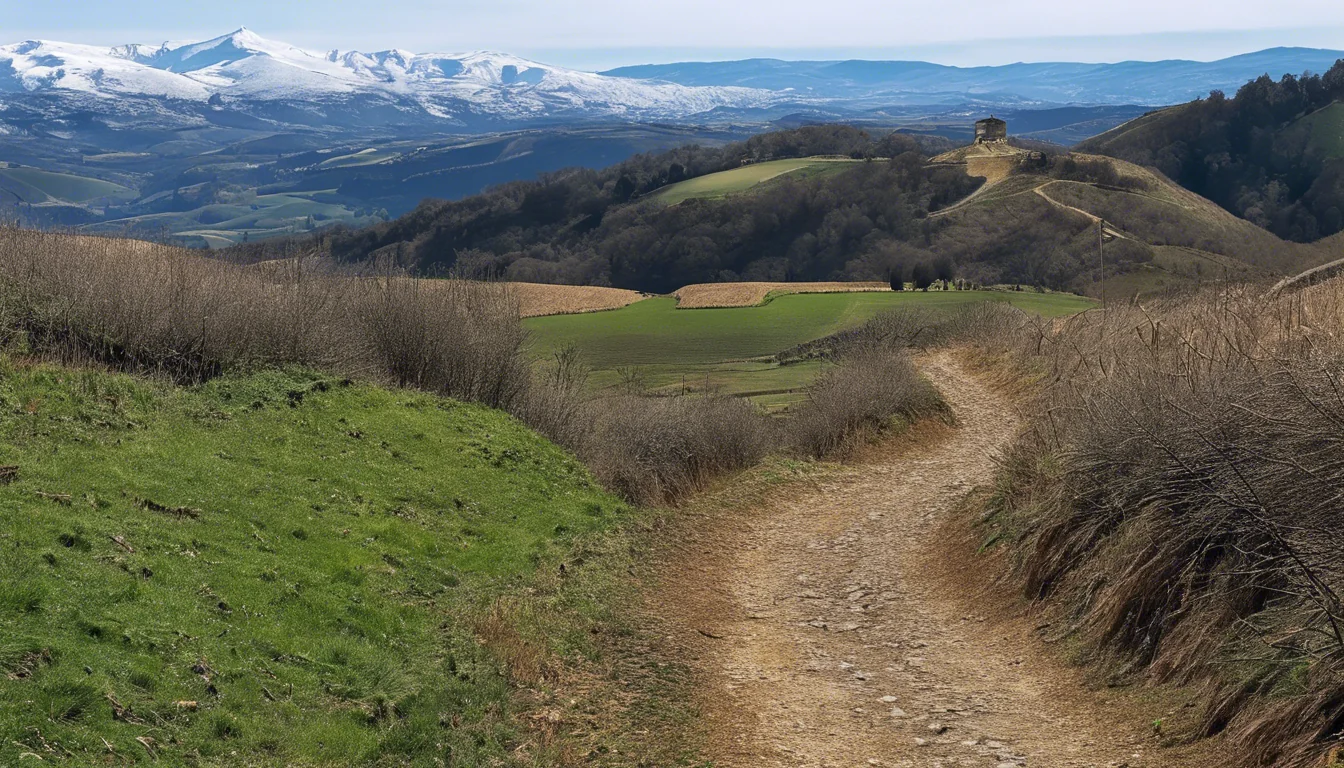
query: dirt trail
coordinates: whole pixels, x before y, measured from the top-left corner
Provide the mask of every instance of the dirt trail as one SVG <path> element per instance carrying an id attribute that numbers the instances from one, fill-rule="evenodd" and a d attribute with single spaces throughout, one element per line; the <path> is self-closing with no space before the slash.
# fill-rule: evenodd
<path id="1" fill-rule="evenodd" d="M 988 620 L 972 614 L 940 557 L 936 533 L 966 491 L 993 478 L 992 454 L 1004 447 L 1018 425 L 1012 408 L 943 355 L 920 363 L 954 409 L 959 427 L 933 429 L 898 453 L 840 473 L 814 487 L 718 522 L 716 529 L 687 544 L 679 566 L 668 574 L 661 595 L 666 627 L 691 656 L 703 688 L 712 762 L 717 768 L 773 766 L 1166 766 L 1179 764 L 1152 747 L 1136 722 L 1122 728 L 1104 700 L 1084 691 L 1073 672 L 1043 654 L 1020 620 Z"/>

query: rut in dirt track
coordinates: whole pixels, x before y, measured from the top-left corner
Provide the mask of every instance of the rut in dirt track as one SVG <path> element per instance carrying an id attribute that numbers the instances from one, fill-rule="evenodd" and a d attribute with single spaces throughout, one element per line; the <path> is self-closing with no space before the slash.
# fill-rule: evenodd
<path id="1" fill-rule="evenodd" d="M 710 735 L 709 756 L 715 766 L 1161 766 L 1178 764 L 1151 747 L 1138 731 L 1115 725 L 1119 718 L 1084 690 L 1064 666 L 1042 654 L 1026 630 L 977 616 L 944 567 L 936 534 L 966 492 L 994 477 L 993 456 L 1012 439 L 1019 422 L 1009 404 L 961 370 L 949 356 L 933 356 L 920 363 L 957 415 L 958 427 L 938 430 L 897 453 L 848 470 L 818 486 L 791 493 L 763 508 L 722 521 L 690 560 L 664 584 L 664 611 L 695 658 Z"/>

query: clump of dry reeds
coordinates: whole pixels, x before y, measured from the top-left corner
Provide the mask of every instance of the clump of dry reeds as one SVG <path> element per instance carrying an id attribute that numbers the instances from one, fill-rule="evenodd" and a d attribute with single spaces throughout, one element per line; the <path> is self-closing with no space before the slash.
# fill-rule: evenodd
<path id="1" fill-rule="evenodd" d="M 1344 545 L 1344 336 L 1344 285 L 1323 285 L 1295 295 L 1267 298 L 1259 286 L 1218 288 L 1145 306 L 1134 304 L 1024 329 L 1016 338 L 1019 358 L 1045 381 L 1036 427 L 1009 453 L 990 513 L 1017 538 L 1018 574 L 1028 597 L 1056 601 L 1097 654 L 1162 680 L 1205 683 L 1216 688 L 1198 736 L 1226 731 L 1243 746 L 1249 764 L 1308 767 L 1344 736 Z"/>

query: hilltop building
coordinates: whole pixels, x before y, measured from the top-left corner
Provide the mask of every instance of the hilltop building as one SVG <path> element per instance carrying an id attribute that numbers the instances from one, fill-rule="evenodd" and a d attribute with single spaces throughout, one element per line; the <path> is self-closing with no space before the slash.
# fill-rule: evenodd
<path id="1" fill-rule="evenodd" d="M 980 120 L 975 123 L 975 144 L 981 144 L 995 142 L 1007 142 L 1007 125 L 1005 121 L 992 116 L 985 119 Z"/>

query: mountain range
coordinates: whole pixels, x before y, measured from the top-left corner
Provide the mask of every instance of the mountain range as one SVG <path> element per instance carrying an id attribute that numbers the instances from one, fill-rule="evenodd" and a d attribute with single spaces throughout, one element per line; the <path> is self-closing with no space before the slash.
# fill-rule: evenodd
<path id="1" fill-rule="evenodd" d="M 245 28 L 207 41 L 104 47 L 39 40 L 0 46 L 0 133 L 13 133 L 54 120 L 84 119 L 132 121 L 142 125 L 242 125 L 250 117 L 271 125 L 358 128 L 416 125 L 457 132 L 594 120 L 732 122 L 772 120 L 799 113 L 820 119 L 879 118 L 913 106 L 1038 109 L 1072 105 L 1163 105 L 1186 101 L 1218 88 L 1231 89 L 1259 75 L 1324 71 L 1344 52 L 1283 47 L 1214 62 L 1170 61 L 1105 64 L 1047 63 L 964 68 L 914 61 L 836 61 L 794 62 L 771 60 L 633 66 L 596 74 L 551 66 L 502 53 L 416 54 L 401 50 L 313 52 L 262 37 Z"/>
<path id="2" fill-rule="evenodd" d="M 695 86 L 598 75 L 543 65 L 510 55 L 484 52 L 457 55 L 417 54 L 396 50 L 367 53 L 333 50 L 324 54 L 265 39 L 245 28 L 205 42 L 151 46 L 137 44 L 108 48 L 48 41 L 32 41 L 0 47 L 0 98 L 22 95 L 61 95 L 76 99 L 83 96 L 88 107 L 112 107 L 106 101 L 143 98 L 177 102 L 184 112 L 203 104 L 218 109 L 261 103 L 355 103 L 362 112 L 382 112 L 381 121 L 434 118 L 448 127 L 467 123 L 474 115 L 521 121 L 572 116 L 643 119 L 682 117 L 724 107 L 749 108 L 767 105 L 773 98 L 767 91 L 737 87 Z"/>
<path id="3" fill-rule="evenodd" d="M 1233 93 L 1248 81 L 1266 73 L 1276 79 L 1285 74 L 1323 73 L 1344 56 L 1344 51 L 1280 47 L 1209 62 L 1184 60 L 1136 61 L 1102 64 L 1057 62 L 1008 64 L 999 66 L 955 67 L 920 61 L 786 61 L 770 59 L 632 66 L 609 70 L 604 75 L 671 82 L 690 87 L 738 87 L 762 89 L 804 100 L 837 101 L 874 104 L 913 104 L 982 103 L 988 105 L 1171 105 L 1206 96 L 1215 89 Z"/>

